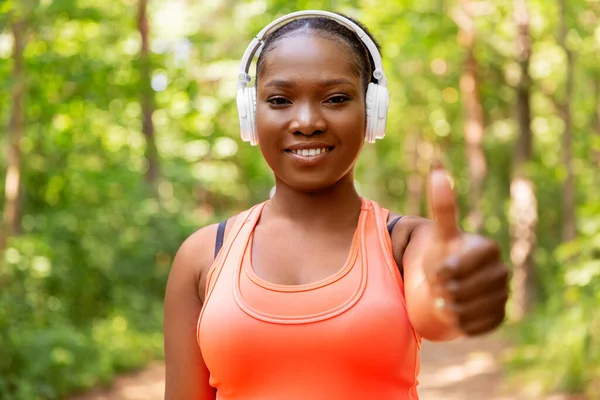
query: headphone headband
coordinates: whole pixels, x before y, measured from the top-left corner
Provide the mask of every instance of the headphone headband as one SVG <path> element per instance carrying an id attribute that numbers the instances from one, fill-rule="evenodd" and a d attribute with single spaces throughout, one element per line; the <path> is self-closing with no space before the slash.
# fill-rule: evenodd
<path id="1" fill-rule="evenodd" d="M 324 17 L 335 21 L 355 32 L 359 38 L 364 43 L 372 57 L 375 67 L 373 75 L 379 85 L 385 87 L 387 82 L 383 69 L 382 59 L 376 45 L 366 32 L 355 23 L 344 17 L 331 12 L 316 10 L 308 10 L 290 13 L 275 20 L 260 31 L 248 46 L 242 58 L 240 65 L 240 71 L 238 77 L 238 87 L 245 88 L 250 79 L 248 72 L 253 58 L 256 53 L 264 43 L 264 38 L 279 28 L 295 20 L 313 17 Z"/>

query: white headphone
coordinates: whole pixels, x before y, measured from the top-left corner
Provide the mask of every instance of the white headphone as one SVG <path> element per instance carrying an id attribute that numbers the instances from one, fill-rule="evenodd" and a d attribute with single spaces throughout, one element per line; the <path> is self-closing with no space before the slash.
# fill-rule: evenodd
<path id="1" fill-rule="evenodd" d="M 359 26 L 350 20 L 332 12 L 309 10 L 291 13 L 277 19 L 261 30 L 247 47 L 240 64 L 240 71 L 238 77 L 237 103 L 242 141 L 250 142 L 253 146 L 258 143 L 255 118 L 256 114 L 256 90 L 255 86 L 247 87 L 248 83 L 251 79 L 248 73 L 253 57 L 262 46 L 266 36 L 282 26 L 297 19 L 313 17 L 324 17 L 334 20 L 355 32 L 366 46 L 371 55 L 375 65 L 373 76 L 378 83 L 369 83 L 366 95 L 366 102 L 367 124 L 365 135 L 365 141 L 372 143 L 385 136 L 385 132 L 389 95 L 387 87 L 387 80 L 384 73 L 381 56 L 374 42 Z"/>

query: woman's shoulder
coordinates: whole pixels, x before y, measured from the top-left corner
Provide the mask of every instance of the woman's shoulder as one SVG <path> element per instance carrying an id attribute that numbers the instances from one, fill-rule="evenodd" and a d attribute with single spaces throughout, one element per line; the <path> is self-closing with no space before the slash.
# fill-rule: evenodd
<path id="1" fill-rule="evenodd" d="M 222 221 L 205 226 L 192 233 L 182 244 L 179 251 L 186 260 L 195 260 L 194 267 L 198 276 L 207 271 L 210 267 L 214 259 L 215 251 L 215 247 L 217 243 L 217 235 L 220 223 L 224 225 L 223 239 L 226 239 L 240 214 L 237 214 Z"/>
<path id="2" fill-rule="evenodd" d="M 217 222 L 200 228 L 188 236 L 180 246 L 175 257 L 170 273 L 170 279 L 183 279 L 188 281 L 193 280 L 199 296 L 203 301 L 204 293 L 204 288 L 209 270 L 213 263 L 215 254 L 215 248 L 219 223 Z M 240 214 L 237 214 L 225 220 L 224 239 L 230 234 L 232 228 Z"/>
<path id="3" fill-rule="evenodd" d="M 221 238 L 224 242 L 228 237 L 234 227 L 236 222 L 239 218 L 252 210 L 254 206 L 228 218 L 201 228 L 192 233 L 182 244 L 179 251 L 185 259 L 195 260 L 194 267 L 199 277 L 203 273 L 207 272 L 214 260 L 218 234 L 220 225 L 224 226 L 224 230 L 221 233 Z"/>

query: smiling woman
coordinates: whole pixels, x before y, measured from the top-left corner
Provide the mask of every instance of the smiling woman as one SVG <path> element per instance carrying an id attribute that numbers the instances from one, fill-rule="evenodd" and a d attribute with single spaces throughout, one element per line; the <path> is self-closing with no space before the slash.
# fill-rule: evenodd
<path id="1" fill-rule="evenodd" d="M 378 46 L 363 26 L 337 13 L 307 11 L 284 16 L 260 31 L 242 58 L 237 99 L 242 139 L 258 146 L 275 176 L 276 186 L 272 198 L 222 223 L 202 228 L 185 241 L 175 259 L 168 283 L 165 304 L 166 399 L 398 399 L 418 400 L 419 349 L 423 338 L 440 341 L 492 331 L 502 322 L 507 295 L 507 272 L 495 243 L 486 238 L 461 233 L 456 222 L 456 198 L 445 170 L 437 165 L 431 174 L 430 203 L 436 222 L 416 217 L 401 217 L 358 195 L 354 182 L 354 167 L 364 144 L 384 137 L 388 95 Z M 247 87 L 249 64 L 259 47 L 256 87 Z"/>

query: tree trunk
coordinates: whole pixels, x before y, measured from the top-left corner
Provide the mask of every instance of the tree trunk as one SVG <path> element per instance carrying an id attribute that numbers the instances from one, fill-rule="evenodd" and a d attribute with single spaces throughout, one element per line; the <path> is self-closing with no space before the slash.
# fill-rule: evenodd
<path id="1" fill-rule="evenodd" d="M 464 48 L 466 53 L 463 69 L 463 73 L 460 80 L 460 87 L 464 113 L 464 133 L 470 182 L 469 201 L 469 212 L 468 219 L 471 229 L 478 233 L 482 230 L 484 222 L 480 204 L 483 193 L 483 188 L 487 169 L 485 155 L 482 147 L 484 130 L 484 115 L 479 93 L 478 64 L 474 53 L 476 41 L 476 31 L 471 8 L 472 0 L 463 0 L 463 17 L 460 24 L 459 41 Z"/>
<path id="2" fill-rule="evenodd" d="M 405 143 L 406 143 L 407 154 L 410 161 L 410 173 L 406 183 L 407 191 L 406 204 L 404 212 L 408 215 L 422 215 L 422 205 L 424 182 L 422 171 L 419 169 L 419 165 L 424 164 L 420 160 L 418 148 L 421 141 L 419 130 L 413 130 L 407 135 Z"/>
<path id="3" fill-rule="evenodd" d="M 517 88 L 517 99 L 516 110 L 519 132 L 515 150 L 515 154 L 510 189 L 511 201 L 509 218 L 510 218 L 511 247 L 510 256 L 513 267 L 513 294 L 511 316 L 513 320 L 521 320 L 531 309 L 535 296 L 535 272 L 533 262 L 533 253 L 536 241 L 537 209 L 537 202 L 534 185 L 526 175 L 525 166 L 532 154 L 532 144 L 530 95 L 531 79 L 528 72 L 531 53 L 531 40 L 529 34 L 529 17 L 526 0 L 514 0 L 514 15 L 517 31 L 516 43 L 518 60 L 520 65 L 521 75 Z"/>
<path id="4" fill-rule="evenodd" d="M 560 10 L 560 28 L 559 41 L 567 57 L 566 80 L 566 86 L 563 100 L 560 104 L 559 108 L 561 116 L 564 122 L 564 130 L 562 138 L 562 157 L 566 172 L 566 177 L 563 183 L 563 188 L 562 201 L 563 205 L 562 238 L 565 242 L 576 238 L 575 210 L 575 195 L 574 178 L 572 154 L 572 145 L 573 135 L 571 105 L 573 95 L 574 79 L 573 68 L 574 70 L 574 59 L 572 51 L 570 51 L 566 42 L 568 30 L 567 21 L 567 8 L 566 0 L 559 0 Z"/>
<path id="5" fill-rule="evenodd" d="M 594 127 L 598 140 L 597 140 L 600 144 L 600 75 L 594 77 L 595 101 L 595 108 Z M 600 146 L 596 150 L 592 149 L 592 153 L 591 158 L 600 169 Z"/>
<path id="6" fill-rule="evenodd" d="M 20 229 L 20 214 L 19 210 L 21 190 L 21 160 L 22 156 L 20 144 L 24 131 L 24 97 L 25 91 L 23 54 L 25 45 L 25 22 L 22 17 L 12 23 L 12 31 L 14 43 L 12 56 L 13 60 L 12 80 L 13 84 L 11 99 L 12 109 L 7 134 L 7 165 L 5 185 L 3 220 L 3 231 L 0 237 L 0 254 L 6 247 L 6 242 L 8 238 L 19 233 Z"/>
<path id="7" fill-rule="evenodd" d="M 149 45 L 149 23 L 147 13 L 148 0 L 139 0 L 138 19 L 138 28 L 141 40 L 140 65 L 140 69 L 141 83 L 142 87 L 140 100 L 142 112 L 142 131 L 146 141 L 146 145 L 145 156 L 147 164 L 147 168 L 145 176 L 147 182 L 152 185 L 156 184 L 159 174 L 158 157 L 158 153 L 155 136 L 155 132 L 152 118 L 154 110 L 154 100 L 153 91 L 151 85 L 151 67 Z"/>

